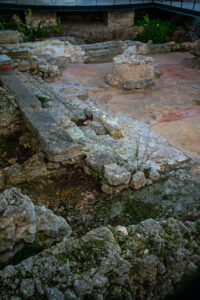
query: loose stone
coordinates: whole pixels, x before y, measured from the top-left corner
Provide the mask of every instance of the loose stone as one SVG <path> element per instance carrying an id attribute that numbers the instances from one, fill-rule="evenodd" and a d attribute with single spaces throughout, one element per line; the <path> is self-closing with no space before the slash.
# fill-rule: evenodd
<path id="1" fill-rule="evenodd" d="M 137 190 L 141 188 L 146 185 L 146 181 L 144 173 L 145 172 L 139 171 L 135 173 L 132 177 L 130 183 L 130 187 Z"/>
<path id="2" fill-rule="evenodd" d="M 131 175 L 131 173 L 127 171 L 128 170 L 123 167 L 121 167 L 116 164 L 109 164 L 104 166 L 104 175 L 106 179 L 107 179 L 109 184 L 112 185 L 116 186 L 118 185 L 125 184 L 125 185 L 129 183 Z"/>

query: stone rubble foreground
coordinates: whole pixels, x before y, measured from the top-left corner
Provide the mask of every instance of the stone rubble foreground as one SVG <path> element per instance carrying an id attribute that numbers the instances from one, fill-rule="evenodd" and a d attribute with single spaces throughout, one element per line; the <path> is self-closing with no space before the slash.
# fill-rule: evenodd
<path id="1" fill-rule="evenodd" d="M 22 195 L 20 189 L 12 188 L 13 189 L 6 190 L 0 194 L 0 262 L 6 262 L 10 259 L 27 244 L 34 244 L 41 247 L 45 247 L 50 246 L 54 243 L 60 241 L 63 237 L 70 236 L 72 231 L 70 227 L 64 219 L 55 215 L 52 211 L 43 206 L 34 206 L 31 200 L 28 196 Z"/>
<path id="2" fill-rule="evenodd" d="M 136 225 L 114 227 L 110 226 L 97 228 L 78 238 L 71 236 L 71 229 L 63 219 L 54 215 L 51 211 L 43 207 L 34 207 L 29 197 L 21 194 L 19 189 L 14 188 L 6 191 L 0 195 L 1 204 L 0 217 L 4 220 L 1 224 L 0 244 L 5 245 L 4 234 L 10 232 L 7 247 L 11 250 L 14 244 L 20 241 L 24 243 L 38 243 L 47 249 L 34 256 L 30 256 L 16 265 L 7 265 L 0 273 L 0 299 L 5 300 L 10 299 L 14 300 L 26 298 L 34 299 L 46 296 L 49 300 L 62 299 L 100 299 L 162 299 L 173 291 L 178 282 L 185 276 L 193 274 L 200 265 L 199 222 L 184 222 L 171 218 L 164 220 L 156 221 L 152 219 L 148 219 Z M 49 246 L 54 242 L 59 242 L 50 248 Z M 13 226 L 17 226 L 17 231 L 10 227 Z M 15 231 L 15 237 L 10 233 Z"/>

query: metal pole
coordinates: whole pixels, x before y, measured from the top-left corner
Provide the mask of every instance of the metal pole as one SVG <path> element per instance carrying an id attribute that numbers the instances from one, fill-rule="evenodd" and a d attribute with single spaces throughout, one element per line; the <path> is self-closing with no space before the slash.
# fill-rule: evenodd
<path id="1" fill-rule="evenodd" d="M 183 5 L 183 0 L 181 0 L 181 9 Z"/>
<path id="2" fill-rule="evenodd" d="M 193 12 L 195 10 L 196 0 L 194 0 L 193 7 Z"/>

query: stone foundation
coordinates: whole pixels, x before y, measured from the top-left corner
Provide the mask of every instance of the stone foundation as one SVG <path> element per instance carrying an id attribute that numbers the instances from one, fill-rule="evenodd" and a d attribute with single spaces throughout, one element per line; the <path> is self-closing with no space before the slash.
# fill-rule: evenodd
<path id="1" fill-rule="evenodd" d="M 0 55 L 0 73 L 3 72 L 11 72 L 12 70 L 12 60 L 6 55 Z"/>
<path id="2" fill-rule="evenodd" d="M 56 12 L 37 11 L 34 11 L 30 13 L 32 14 L 26 13 L 25 16 L 26 24 L 32 23 L 33 26 L 37 28 L 40 23 L 40 22 L 45 21 L 45 26 L 52 26 L 57 24 L 57 16 Z"/>
<path id="3" fill-rule="evenodd" d="M 126 11 L 110 11 L 105 13 L 104 16 L 104 22 L 108 27 L 113 28 L 117 28 L 132 27 L 134 24 L 134 18 L 135 14 L 134 10 L 128 10 Z"/>
<path id="4" fill-rule="evenodd" d="M 113 61 L 112 74 L 110 74 L 106 77 L 106 81 L 111 85 L 121 87 L 125 89 L 144 88 L 152 84 L 153 76 L 154 78 L 153 58 L 134 54 L 136 51 L 135 47 L 129 47 L 124 53 L 123 55 L 119 55 L 114 58 Z"/>

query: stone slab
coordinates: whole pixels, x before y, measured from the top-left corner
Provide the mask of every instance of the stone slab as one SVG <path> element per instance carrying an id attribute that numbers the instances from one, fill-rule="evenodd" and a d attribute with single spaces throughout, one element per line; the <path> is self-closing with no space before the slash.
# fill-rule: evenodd
<path id="1" fill-rule="evenodd" d="M 26 107 L 35 111 L 36 111 L 41 109 L 41 105 L 38 99 L 24 86 L 18 78 L 16 74 L 13 72 L 14 73 L 4 76 L 2 75 L 0 78 L 4 86 L 8 88 L 12 92 L 16 95 L 16 99 L 17 103 L 22 111 L 24 111 Z"/>
<path id="2" fill-rule="evenodd" d="M 196 117 L 190 118 L 174 121 L 175 122 L 166 122 L 158 123 L 151 128 L 166 138 L 173 146 L 177 147 L 183 151 L 186 151 L 195 156 L 200 157 L 200 116 Z"/>
<path id="3" fill-rule="evenodd" d="M 15 73 L 5 76 L 0 76 L 0 78 L 4 86 L 12 91 L 16 96 L 16 100 L 20 108 L 23 113 L 26 123 L 29 129 L 39 141 L 42 149 L 46 154 L 49 160 L 59 162 L 65 162 L 78 156 L 80 151 L 80 146 L 76 144 L 66 131 L 64 128 L 62 128 L 49 112 L 42 109 L 41 105 L 37 98 L 32 94 L 28 88 L 24 86 Z"/>
<path id="4" fill-rule="evenodd" d="M 37 112 L 30 112 L 30 111 L 26 113 L 26 122 L 28 127 L 32 133 L 36 136 L 40 143 L 42 149 L 47 155 L 49 160 L 51 161 L 64 162 L 75 157 L 79 155 L 80 146 L 76 144 L 66 131 L 67 130 L 63 129 L 47 111 L 42 110 Z"/>

